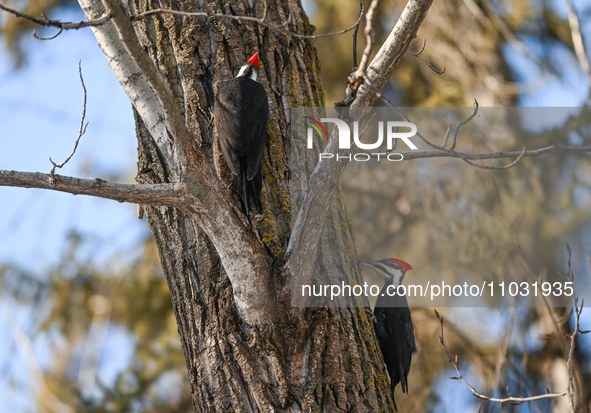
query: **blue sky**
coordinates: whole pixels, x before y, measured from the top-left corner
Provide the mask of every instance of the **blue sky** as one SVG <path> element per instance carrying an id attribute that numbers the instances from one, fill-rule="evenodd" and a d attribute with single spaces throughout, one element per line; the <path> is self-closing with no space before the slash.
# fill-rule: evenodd
<path id="1" fill-rule="evenodd" d="M 90 29 L 62 33 L 57 39 L 50 41 L 39 41 L 30 36 L 23 47 L 28 51 L 28 64 L 19 71 L 13 70 L 11 61 L 0 43 L 0 91 L 0 169 L 49 173 L 51 169 L 50 157 L 57 162 L 64 160 L 71 151 L 78 133 L 82 109 L 83 93 L 78 74 L 78 64 L 80 60 L 88 95 L 87 114 L 88 128 L 74 157 L 58 174 L 90 178 L 100 177 L 111 180 L 114 175 L 119 182 L 134 182 L 135 164 L 137 159 L 135 133 L 131 105 L 108 66 Z M 147 232 L 145 223 L 135 219 L 136 207 L 111 201 L 40 190 L 2 187 L 0 193 L 0 244 L 0 262 L 10 260 L 29 268 L 40 269 L 56 261 L 66 233 L 73 229 L 91 234 L 102 247 L 94 250 L 97 259 L 104 262 L 112 253 L 124 251 L 134 245 L 136 240 Z M 82 18 L 79 14 L 63 13 L 63 20 L 74 20 Z"/>
<path id="2" fill-rule="evenodd" d="M 64 160 L 71 152 L 78 133 L 82 110 L 83 93 L 78 74 L 78 64 L 80 60 L 87 92 L 87 132 L 82 138 L 75 156 L 58 174 L 90 178 L 98 177 L 133 184 L 137 159 L 135 131 L 131 105 L 110 69 L 90 29 L 62 33 L 56 40 L 44 41 L 28 38 L 24 46 L 28 53 L 28 62 L 22 70 L 15 71 L 2 42 L 0 42 L 0 163 L 0 169 L 49 173 L 51 169 L 50 157 L 57 162 Z M 82 254 L 101 265 L 111 262 L 111 258 L 117 257 L 116 262 L 132 262 L 143 252 L 137 245 L 148 233 L 147 222 L 136 219 L 136 205 L 43 190 L 0 187 L 0 262 L 11 261 L 40 275 L 49 267 L 58 262 L 68 232 L 75 230 L 83 233 L 92 241 L 84 244 Z M 0 411 L 33 411 L 34 387 L 29 387 L 30 394 L 11 391 L 7 381 L 11 376 L 22 384 L 31 382 L 25 357 L 18 351 L 9 352 L 13 334 L 4 319 L 4 311 L 0 314 L 0 365 L 4 365 L 7 356 L 17 359 L 11 365 L 8 377 L 0 378 Z M 102 360 L 99 373 L 106 382 L 111 382 L 133 354 L 133 336 L 112 324 L 103 351 L 113 346 L 126 350 L 109 353 L 118 356 Z M 14 307 L 20 323 L 26 333 L 31 333 L 31 321 L 25 309 Z M 41 362 L 47 361 L 46 340 L 41 336 L 35 343 L 35 353 Z M 66 20 L 81 20 L 81 13 L 61 12 L 60 18 Z"/>

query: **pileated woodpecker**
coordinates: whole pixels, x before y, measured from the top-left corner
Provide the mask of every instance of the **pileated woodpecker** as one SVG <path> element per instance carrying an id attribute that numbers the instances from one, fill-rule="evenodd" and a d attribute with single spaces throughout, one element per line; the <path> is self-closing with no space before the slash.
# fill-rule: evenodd
<path id="1" fill-rule="evenodd" d="M 221 150 L 225 160 L 231 172 L 235 175 L 234 182 L 235 188 L 244 199 L 247 216 L 250 211 L 250 198 L 254 199 L 254 204 L 258 213 L 262 212 L 260 197 L 262 186 L 262 180 L 260 165 L 264 152 L 269 114 L 267 94 L 262 84 L 256 81 L 260 66 L 257 52 L 241 68 L 237 76 L 233 79 L 220 83 L 215 100 L 214 114 Z"/>
<path id="2" fill-rule="evenodd" d="M 398 410 L 395 400 L 394 391 L 397 384 L 401 383 L 403 393 L 408 393 L 408 385 L 407 378 L 410 368 L 413 354 L 418 352 L 414 334 L 411 316 L 406 296 L 391 295 L 401 283 L 407 271 L 413 268 L 404 261 L 394 258 L 373 262 L 358 260 L 360 264 L 370 267 L 386 281 L 377 299 L 374 311 L 376 332 L 391 381 L 392 397 L 397 412 Z"/>

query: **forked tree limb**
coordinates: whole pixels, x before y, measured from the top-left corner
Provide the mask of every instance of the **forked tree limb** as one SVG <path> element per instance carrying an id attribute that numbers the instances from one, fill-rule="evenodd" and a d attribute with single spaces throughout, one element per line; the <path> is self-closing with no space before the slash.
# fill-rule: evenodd
<path id="1" fill-rule="evenodd" d="M 304 283 L 310 282 L 318 255 L 318 248 L 328 210 L 337 188 L 340 178 L 346 167 L 347 162 L 319 162 L 311 176 L 306 194 L 293 227 L 287 251 L 292 271 Z M 433 0 L 409 0 L 404 10 L 392 31 L 368 67 L 367 73 L 379 73 L 376 78 L 376 83 L 383 87 L 404 55 L 425 17 Z M 350 107 L 369 107 L 376 99 L 375 93 L 370 93 L 371 89 L 361 87 L 357 93 L 357 98 Z M 338 139 L 331 139 L 325 151 L 332 153 L 339 153 Z M 297 254 L 292 253 L 297 250 Z"/>
<path id="2" fill-rule="evenodd" d="M 249 324 L 256 325 L 270 323 L 277 315 L 272 287 L 270 266 L 264 247 L 253 234 L 228 191 L 216 174 L 203 147 L 197 146 L 201 131 L 192 132 L 188 128 L 169 84 L 141 44 L 127 12 L 117 0 L 103 0 L 104 6 L 95 0 L 78 0 L 87 18 L 106 11 L 112 14 L 112 19 L 104 25 L 92 28 L 99 44 L 103 50 L 112 69 L 129 97 L 151 136 L 163 155 L 164 160 L 172 173 L 169 181 L 185 183 L 185 196 L 194 199 L 198 209 L 191 216 L 209 238 L 214 246 L 231 283 L 237 308 L 243 319 Z"/>

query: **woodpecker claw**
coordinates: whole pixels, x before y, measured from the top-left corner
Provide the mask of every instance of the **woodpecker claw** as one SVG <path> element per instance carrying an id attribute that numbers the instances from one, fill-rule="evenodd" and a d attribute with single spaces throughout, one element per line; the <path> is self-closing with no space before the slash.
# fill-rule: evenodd
<path id="1" fill-rule="evenodd" d="M 366 307 L 365 310 L 367 314 L 368 314 L 370 319 L 373 323 L 377 323 L 377 319 L 372 310 L 371 309 Z"/>

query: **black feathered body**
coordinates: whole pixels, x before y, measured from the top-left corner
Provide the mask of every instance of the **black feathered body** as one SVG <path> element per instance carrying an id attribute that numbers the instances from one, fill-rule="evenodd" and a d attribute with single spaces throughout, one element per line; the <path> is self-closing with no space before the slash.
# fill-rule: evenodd
<path id="1" fill-rule="evenodd" d="M 387 369 L 391 379 L 392 395 L 394 401 L 394 390 L 397 384 L 400 382 L 403 393 L 408 393 L 408 385 L 407 378 L 411 367 L 412 355 L 418 351 L 414 335 L 412 320 L 406 296 L 389 296 L 386 291 L 390 284 L 386 283 L 382 289 L 375 306 L 374 313 L 376 320 L 376 332 L 384 358 Z"/>
<path id="2" fill-rule="evenodd" d="M 260 171 L 260 166 L 264 153 L 269 113 L 267 95 L 263 85 L 246 76 L 240 76 L 220 84 L 216 97 L 214 113 L 221 151 L 230 170 L 236 176 L 235 183 L 240 194 L 244 194 L 248 212 L 250 204 L 250 196 L 254 199 L 257 210 L 261 213 L 260 194 L 262 186 L 262 177 Z"/>

